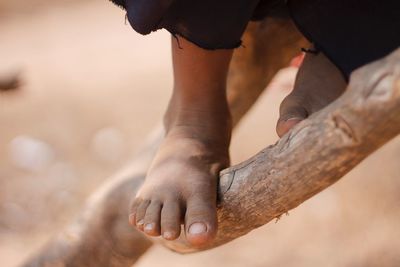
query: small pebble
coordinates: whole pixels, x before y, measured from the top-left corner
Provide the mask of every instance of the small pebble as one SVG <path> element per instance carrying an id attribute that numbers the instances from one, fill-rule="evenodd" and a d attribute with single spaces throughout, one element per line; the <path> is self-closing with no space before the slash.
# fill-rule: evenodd
<path id="1" fill-rule="evenodd" d="M 37 172 L 42 170 L 51 164 L 55 157 L 55 153 L 51 146 L 43 141 L 27 135 L 21 135 L 16 137 L 10 142 L 9 147 L 10 156 L 13 164 L 17 167 L 28 171 Z"/>
<path id="2" fill-rule="evenodd" d="M 16 203 L 8 202 L 1 205 L 0 208 L 1 211 L 0 224 L 1 225 L 5 226 L 7 229 L 16 231 L 20 231 L 24 230 L 28 227 L 29 227 L 31 223 L 28 216 L 29 213 L 27 212 L 19 205 Z"/>
<path id="3" fill-rule="evenodd" d="M 98 159 L 102 161 L 111 163 L 116 162 L 121 159 L 126 150 L 126 144 L 122 133 L 118 129 L 110 127 L 111 128 L 104 128 L 98 131 L 93 138 L 91 147 L 93 152 Z"/>

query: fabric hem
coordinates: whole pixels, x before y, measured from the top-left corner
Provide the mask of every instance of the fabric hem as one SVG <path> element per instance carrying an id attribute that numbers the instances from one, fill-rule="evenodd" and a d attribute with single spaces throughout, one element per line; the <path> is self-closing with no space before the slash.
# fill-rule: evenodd
<path id="1" fill-rule="evenodd" d="M 194 44 L 203 49 L 208 50 L 221 50 L 225 49 L 227 50 L 239 48 L 241 45 L 242 47 L 242 41 L 239 41 L 234 44 L 222 45 L 211 45 L 198 40 L 192 36 L 190 35 L 183 34 L 180 32 L 170 28 L 165 27 L 161 28 L 164 29 L 168 31 L 171 35 L 175 37 L 179 36 Z"/>

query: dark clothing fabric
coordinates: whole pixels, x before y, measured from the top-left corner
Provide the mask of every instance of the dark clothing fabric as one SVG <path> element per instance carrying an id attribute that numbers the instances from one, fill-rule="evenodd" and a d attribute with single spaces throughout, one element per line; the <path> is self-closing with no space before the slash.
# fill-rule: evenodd
<path id="1" fill-rule="evenodd" d="M 339 68 L 347 78 L 354 69 L 360 66 L 384 56 L 400 46 L 400 0 L 248 0 L 111 0 L 127 11 L 127 18 L 134 29 L 141 34 L 147 34 L 163 28 L 175 35 L 179 35 L 206 49 L 228 49 L 240 46 L 241 37 L 249 20 L 259 20 L 269 16 L 275 16 L 284 17 L 290 14 L 303 34 L 331 59 Z"/>
<path id="2" fill-rule="evenodd" d="M 127 12 L 127 18 L 134 30 L 142 34 L 148 34 L 159 29 L 163 28 L 174 34 L 182 36 L 201 47 L 207 49 L 227 49 L 239 47 L 241 43 L 241 37 L 248 22 L 252 19 L 253 15 L 259 18 L 264 18 L 266 12 L 270 10 L 269 6 L 273 6 L 273 2 L 281 2 L 276 0 L 262 1 L 268 4 L 261 4 L 260 0 L 111 0 L 115 3 L 123 7 Z"/>
<path id="3" fill-rule="evenodd" d="M 307 0 L 301 1 L 291 0 L 288 4 L 291 15 L 301 32 L 311 41 L 315 44 L 318 49 L 324 52 L 327 56 L 341 71 L 348 78 L 352 71 L 361 66 L 378 59 L 388 54 L 400 46 L 400 0 Z"/>

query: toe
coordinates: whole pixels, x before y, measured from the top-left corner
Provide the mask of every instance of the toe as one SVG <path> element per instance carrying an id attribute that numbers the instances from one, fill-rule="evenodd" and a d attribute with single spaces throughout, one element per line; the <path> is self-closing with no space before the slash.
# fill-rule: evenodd
<path id="1" fill-rule="evenodd" d="M 136 226 L 136 217 L 137 209 L 141 202 L 141 200 L 137 198 L 135 198 L 132 202 L 130 206 L 129 221 L 129 222 L 132 226 Z"/>
<path id="2" fill-rule="evenodd" d="M 149 200 L 143 200 L 138 206 L 137 208 L 135 217 L 136 221 L 136 226 L 139 230 L 143 231 L 144 225 L 144 217 L 146 213 L 147 207 L 149 206 L 150 202 Z"/>
<path id="3" fill-rule="evenodd" d="M 291 94 L 285 98 L 281 104 L 280 109 L 280 117 L 277 123 L 276 130 L 280 138 L 281 137 L 297 124 L 303 120 L 308 117 L 308 113 L 306 107 L 305 109 L 306 104 L 304 99 Z"/>
<path id="4" fill-rule="evenodd" d="M 145 233 L 151 236 L 159 236 L 160 234 L 160 221 L 162 205 L 161 201 L 155 200 L 153 200 L 149 205 L 147 208 L 144 219 L 144 228 L 143 228 Z"/>
<path id="5" fill-rule="evenodd" d="M 181 217 L 182 215 L 180 206 L 178 201 L 168 201 L 164 203 L 164 204 L 161 215 L 161 229 L 163 237 L 167 240 L 174 240 L 179 237 L 181 229 Z"/>
<path id="6" fill-rule="evenodd" d="M 204 245 L 209 242 L 215 237 L 217 228 L 216 207 L 215 201 L 211 200 L 213 198 L 206 199 L 203 197 L 195 197 L 188 200 L 185 221 L 186 238 L 192 245 L 196 246 L 200 246 Z"/>
<path id="7" fill-rule="evenodd" d="M 291 119 L 283 120 L 279 120 L 277 124 L 276 130 L 279 137 L 281 137 L 283 136 L 292 129 L 292 128 L 303 120 L 305 119 L 297 118 L 289 118 Z"/>

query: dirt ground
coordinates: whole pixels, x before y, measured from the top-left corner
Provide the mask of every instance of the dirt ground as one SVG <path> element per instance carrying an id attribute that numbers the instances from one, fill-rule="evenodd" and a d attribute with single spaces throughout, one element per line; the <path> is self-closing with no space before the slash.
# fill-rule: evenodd
<path id="1" fill-rule="evenodd" d="M 0 250 L 1 267 L 17 266 L 77 214 L 85 198 L 105 179 L 126 163 L 161 117 L 169 96 L 172 83 L 168 33 L 161 31 L 146 37 L 139 36 L 125 24 L 123 12 L 105 1 L 62 1 L 49 5 L 43 0 L 26 5 L 21 1 L 0 1 L 0 78 L 16 72 L 22 73 L 23 87 L 18 91 L 0 93 Z M 142 267 L 159 266 L 209 266 L 261 266 L 400 266 L 400 139 L 397 138 L 370 157 L 335 185 L 303 204 L 276 223 L 271 223 L 254 231 L 248 235 L 220 248 L 194 255 L 180 256 L 159 247 L 152 248 L 136 266 Z M 281 73 L 235 132 L 232 147 L 233 162 L 240 162 L 278 139 L 274 129 L 280 102 L 292 85 L 295 69 L 286 69 Z"/>

